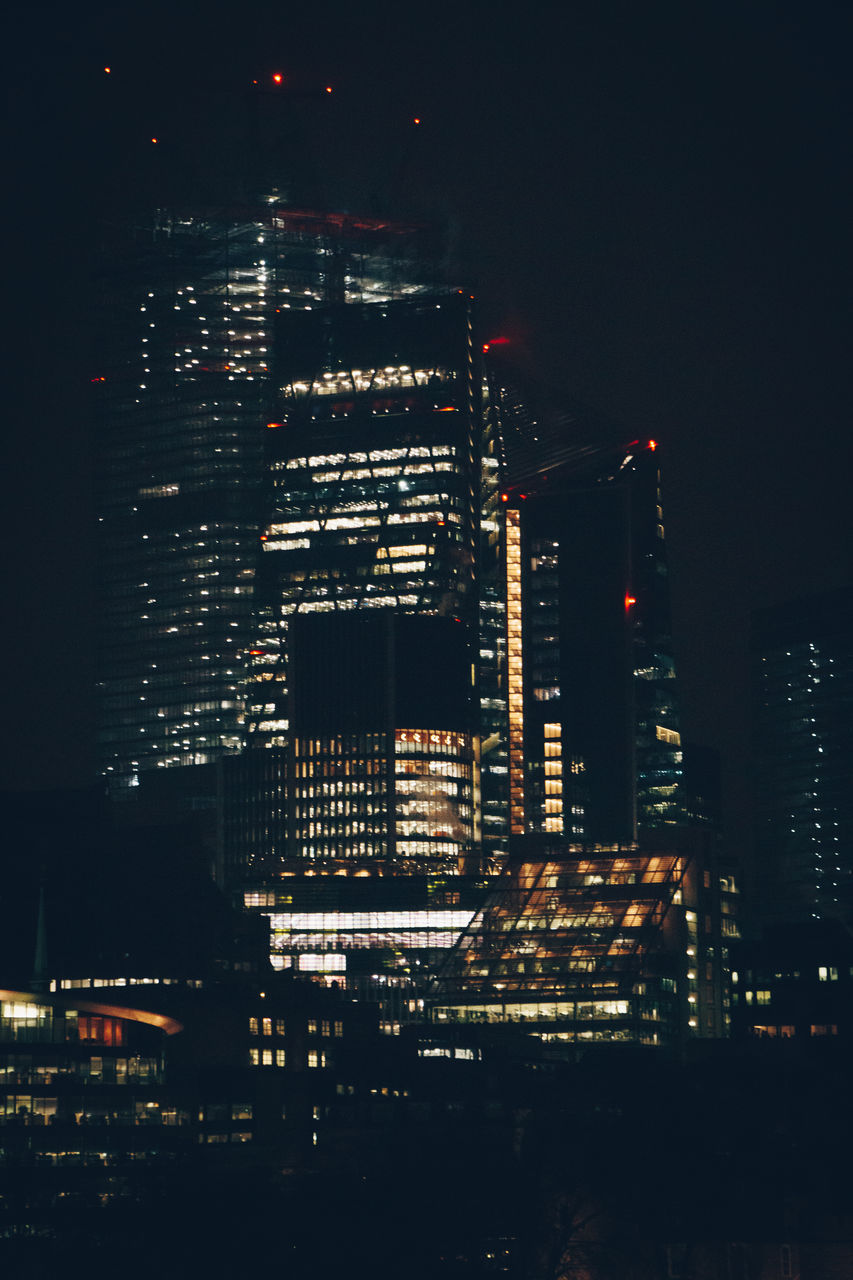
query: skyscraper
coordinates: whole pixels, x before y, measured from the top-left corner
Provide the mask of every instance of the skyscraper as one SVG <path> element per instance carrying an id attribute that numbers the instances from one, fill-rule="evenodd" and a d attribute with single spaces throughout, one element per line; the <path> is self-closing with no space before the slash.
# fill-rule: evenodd
<path id="1" fill-rule="evenodd" d="M 722 885 L 712 833 L 685 832 L 678 703 L 673 661 L 657 450 L 654 440 L 621 445 L 612 433 L 546 410 L 518 391 L 497 360 L 491 367 L 491 397 L 500 423 L 505 465 L 502 501 L 505 536 L 509 798 L 509 862 L 448 958 L 430 997 L 433 1020 L 440 1022 L 513 1022 L 550 1043 L 568 1045 L 601 1040 L 661 1044 L 686 1036 L 721 1034 L 725 1023 Z"/>
<path id="2" fill-rule="evenodd" d="M 469 297 L 458 292 L 389 303 L 329 308 L 277 321 L 276 398 L 267 425 L 267 505 L 256 587 L 258 626 L 248 683 L 249 743 L 287 749 L 289 787 L 288 840 L 278 879 L 246 890 L 246 901 L 271 910 L 275 961 L 357 984 L 382 983 L 416 993 L 415 972 L 455 939 L 445 906 L 456 905 L 455 928 L 471 919 L 460 904 L 480 863 L 480 768 L 476 637 L 483 428 Z"/>
<path id="3" fill-rule="evenodd" d="M 757 924 L 795 924 L 817 919 L 853 920 L 853 717 L 853 607 L 849 590 L 841 590 L 777 606 L 754 614 L 752 636 L 755 777 L 757 806 L 756 859 L 750 886 L 751 918 Z"/>
<path id="4" fill-rule="evenodd" d="M 255 640 L 254 589 L 258 542 L 264 520 L 264 434 L 276 313 L 307 313 L 321 302 L 399 297 L 419 290 L 410 230 L 383 221 L 285 210 L 272 199 L 245 210 L 157 214 L 119 230 L 102 284 L 104 364 L 93 380 L 99 434 L 97 480 L 99 555 L 98 700 L 100 769 L 117 789 L 137 783 L 146 770 L 212 762 L 243 747 L 245 732 L 243 691 L 244 657 Z"/>
<path id="5" fill-rule="evenodd" d="M 623 843 L 635 840 L 637 831 L 683 821 L 680 719 L 672 647 L 667 570 L 656 441 L 593 446 L 575 438 L 548 441 L 546 430 L 529 422 L 522 437 L 529 453 L 510 444 L 502 499 L 506 513 L 509 725 L 512 831 L 557 834 L 576 842 Z M 510 398 L 507 407 L 518 435 L 517 402 Z M 538 430 L 541 468 L 529 436 Z"/>

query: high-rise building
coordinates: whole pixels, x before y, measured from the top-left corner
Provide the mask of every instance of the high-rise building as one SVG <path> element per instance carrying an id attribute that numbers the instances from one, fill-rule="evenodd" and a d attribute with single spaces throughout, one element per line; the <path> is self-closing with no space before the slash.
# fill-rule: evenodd
<path id="1" fill-rule="evenodd" d="M 585 449 L 542 473 L 508 485 L 502 495 L 506 511 L 510 778 L 510 819 L 513 835 L 539 831 L 576 842 L 623 843 L 634 841 L 637 831 L 684 821 L 680 720 L 672 648 L 667 576 L 655 442 L 635 442 L 620 449 Z"/>
<path id="2" fill-rule="evenodd" d="M 280 316 L 277 327 L 276 400 L 272 402 L 267 433 L 268 505 L 257 578 L 258 628 L 248 686 L 249 741 L 287 750 L 289 787 L 288 841 L 278 878 L 246 888 L 246 902 L 271 911 L 274 961 L 357 986 L 403 990 L 416 999 L 419 967 L 427 971 L 474 911 L 461 902 L 471 896 L 480 870 L 480 738 L 477 669 L 478 574 L 483 430 L 469 297 L 458 292 L 400 302 L 319 309 L 309 317 Z"/>
<path id="3" fill-rule="evenodd" d="M 246 210 L 159 215 L 122 228 L 110 250 L 103 286 L 104 362 L 94 379 L 98 418 L 97 489 L 99 547 L 98 712 L 99 768 L 117 790 L 137 783 L 147 770 L 209 763 L 243 748 L 245 737 L 243 686 L 245 656 L 255 641 L 254 594 L 258 541 L 264 522 L 264 438 L 276 314 L 291 312 L 306 316 L 320 303 L 403 297 L 421 290 L 410 229 L 379 221 L 297 212 L 271 200 Z"/>
<path id="4" fill-rule="evenodd" d="M 733 880 L 720 874 L 713 834 L 685 831 L 680 725 L 672 648 L 664 535 L 656 441 L 620 443 L 611 434 L 545 410 L 518 392 L 497 362 L 491 368 L 490 393 L 500 426 L 504 464 L 502 502 L 505 544 L 510 855 L 507 865 L 448 958 L 430 998 L 433 1019 L 450 1022 L 514 1022 L 555 1045 L 618 1040 L 663 1044 L 689 1035 L 721 1035 L 728 1019 L 724 978 L 728 939 L 736 929 L 732 918 Z"/>
<path id="5" fill-rule="evenodd" d="M 456 618 L 470 627 L 475 625 L 481 419 L 474 367 L 470 299 L 460 293 L 380 305 L 336 307 L 305 316 L 279 316 L 276 332 L 276 398 L 267 428 L 267 517 L 263 526 L 256 598 L 261 617 L 250 681 L 257 698 L 250 700 L 248 729 L 252 739 L 282 746 L 287 742 L 288 630 L 290 619 L 298 614 L 379 611 Z"/>
<path id="6" fill-rule="evenodd" d="M 753 750 L 756 769 L 757 846 L 749 893 L 750 917 L 755 925 L 795 924 L 817 919 L 853 920 L 853 721 L 853 608 L 850 590 L 840 590 L 763 610 L 754 615 L 752 634 L 754 714 Z"/>

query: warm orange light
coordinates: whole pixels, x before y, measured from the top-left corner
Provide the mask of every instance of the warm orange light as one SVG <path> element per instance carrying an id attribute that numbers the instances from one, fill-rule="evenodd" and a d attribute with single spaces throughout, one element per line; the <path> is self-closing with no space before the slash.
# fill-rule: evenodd
<path id="1" fill-rule="evenodd" d="M 630 608 L 637 603 L 637 599 L 629 594 L 625 594 L 625 608 L 627 612 Z"/>
<path id="2" fill-rule="evenodd" d="M 654 440 L 649 440 L 647 447 L 652 451 L 656 450 L 657 446 L 657 442 Z"/>
<path id="3" fill-rule="evenodd" d="M 331 94 L 333 90 L 331 86 L 326 86 L 325 91 L 327 94 Z"/>
<path id="4" fill-rule="evenodd" d="M 283 424 L 280 422 L 269 422 L 266 424 L 268 429 L 275 429 L 281 427 Z"/>
<path id="5" fill-rule="evenodd" d="M 508 502 L 508 497 L 510 496 L 506 493 L 503 493 L 499 496 L 501 496 L 501 501 L 504 502 Z"/>
<path id="6" fill-rule="evenodd" d="M 105 66 L 107 67 L 104 67 L 104 71 L 107 75 L 111 73 L 111 69 L 109 66 Z"/>
<path id="7" fill-rule="evenodd" d="M 283 78 L 281 73 L 274 73 L 272 77 L 274 84 L 281 84 Z"/>
<path id="8" fill-rule="evenodd" d="M 415 125 L 419 125 L 421 122 L 421 118 L 415 116 L 413 122 Z"/>
<path id="9" fill-rule="evenodd" d="M 152 137 L 151 140 L 152 144 L 157 144 L 158 142 L 158 138 L 156 137 Z"/>
<path id="10" fill-rule="evenodd" d="M 488 342 L 483 344 L 483 353 L 487 353 L 489 349 L 490 345 Z"/>

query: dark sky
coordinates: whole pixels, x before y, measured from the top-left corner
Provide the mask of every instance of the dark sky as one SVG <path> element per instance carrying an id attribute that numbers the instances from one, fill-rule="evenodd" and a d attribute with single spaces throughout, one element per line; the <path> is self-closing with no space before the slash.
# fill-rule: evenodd
<path id="1" fill-rule="evenodd" d="M 445 4 L 277 5 L 242 3 L 41 7 L 13 31 L 11 85 L 14 191 L 7 267 L 20 353 L 11 370 L 12 399 L 21 415 L 9 436 L 12 494 L 7 552 L 11 786 L 70 785 L 89 780 L 90 755 L 90 464 L 85 391 L 97 359 L 86 324 L 97 219 L 123 200 L 177 187 L 205 196 L 238 160 L 245 86 L 280 69 L 287 79 L 283 157 L 318 200 L 439 219 L 449 229 L 457 260 L 481 299 L 486 325 L 507 334 L 554 388 L 659 440 L 687 736 L 723 750 L 730 801 L 742 814 L 747 760 L 746 649 L 750 609 L 850 582 L 849 421 L 852 11 L 836 3 L 587 4 Z"/>

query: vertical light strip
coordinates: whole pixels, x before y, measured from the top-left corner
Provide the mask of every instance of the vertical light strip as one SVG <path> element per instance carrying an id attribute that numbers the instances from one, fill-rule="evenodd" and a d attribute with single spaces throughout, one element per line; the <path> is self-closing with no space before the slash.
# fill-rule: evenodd
<path id="1" fill-rule="evenodd" d="M 564 820 L 563 800 L 561 723 L 545 723 L 544 728 L 544 786 L 545 832 L 562 835 Z"/>
<path id="2" fill-rule="evenodd" d="M 520 515 L 517 510 L 506 510 L 507 610 L 508 698 L 509 724 L 510 833 L 514 835 L 525 834 L 523 688 L 521 568 L 521 544 Z"/>

